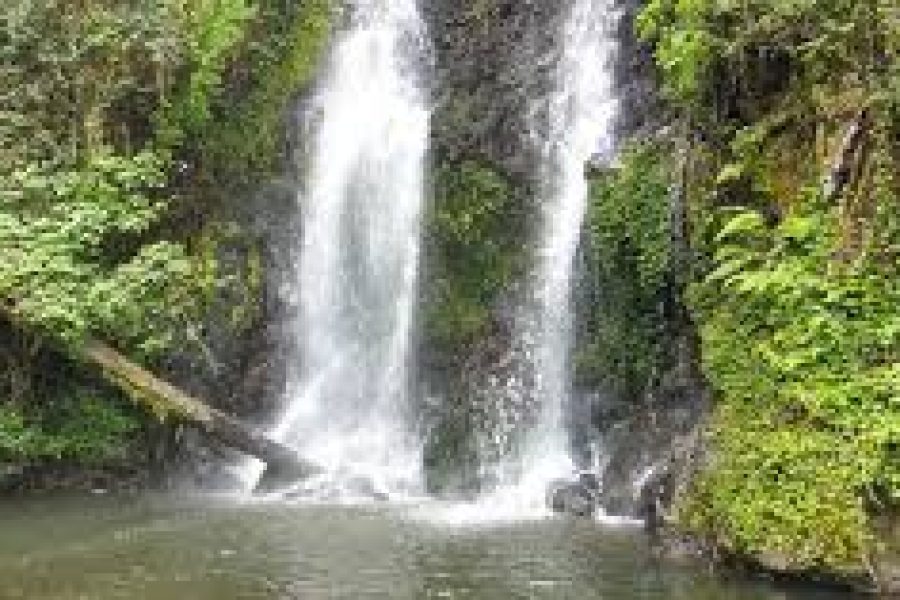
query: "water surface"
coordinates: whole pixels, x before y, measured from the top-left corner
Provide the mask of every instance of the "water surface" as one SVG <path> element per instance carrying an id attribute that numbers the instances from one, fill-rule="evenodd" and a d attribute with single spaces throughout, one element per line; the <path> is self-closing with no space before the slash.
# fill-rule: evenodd
<path id="1" fill-rule="evenodd" d="M 729 581 L 700 569 L 655 562 L 642 534 L 633 528 L 612 527 L 584 521 L 552 520 L 466 525 L 428 517 L 441 512 L 438 506 L 319 506 L 266 503 L 239 504 L 227 500 L 151 498 L 129 499 L 101 496 L 0 501 L 0 598 L 54 600 L 110 599 L 187 600 L 276 599 L 401 599 L 456 598 L 494 600 L 522 599 L 689 600 L 836 600 L 849 595 L 818 589 L 789 589 L 762 581 Z"/>

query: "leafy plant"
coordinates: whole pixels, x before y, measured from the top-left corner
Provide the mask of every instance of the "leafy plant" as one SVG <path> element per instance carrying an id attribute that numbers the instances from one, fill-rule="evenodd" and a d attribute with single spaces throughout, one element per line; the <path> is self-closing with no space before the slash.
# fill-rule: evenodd
<path id="1" fill-rule="evenodd" d="M 814 211 L 793 215 L 769 233 L 754 212 L 737 212 L 722 229 L 716 269 L 689 291 L 694 311 L 700 317 L 705 371 L 723 399 L 714 420 L 713 439 L 717 453 L 714 467 L 699 482 L 695 496 L 686 505 L 682 516 L 691 527 L 717 532 L 719 542 L 737 552 L 751 554 L 781 553 L 797 568 L 826 567 L 837 570 L 858 570 L 874 547 L 869 529 L 868 502 L 897 503 L 896 466 L 890 466 L 900 434 L 900 317 L 896 312 L 900 293 L 890 274 L 872 264 L 830 265 L 828 259 L 835 242 L 837 218 Z"/>

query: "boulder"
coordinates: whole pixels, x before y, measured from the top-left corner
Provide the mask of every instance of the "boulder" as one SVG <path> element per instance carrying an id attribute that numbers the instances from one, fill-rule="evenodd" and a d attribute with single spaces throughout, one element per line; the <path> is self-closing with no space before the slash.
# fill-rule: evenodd
<path id="1" fill-rule="evenodd" d="M 577 517 L 588 518 L 593 517 L 600 507 L 600 479 L 595 473 L 583 472 L 578 474 L 576 480 L 555 480 L 548 486 L 547 495 L 547 505 L 554 512 Z"/>

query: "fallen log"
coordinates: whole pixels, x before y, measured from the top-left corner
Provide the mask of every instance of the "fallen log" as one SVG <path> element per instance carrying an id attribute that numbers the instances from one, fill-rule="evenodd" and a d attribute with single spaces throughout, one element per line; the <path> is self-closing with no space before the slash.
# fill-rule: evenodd
<path id="1" fill-rule="evenodd" d="M 191 396 L 131 361 L 107 345 L 91 339 L 83 347 L 81 352 L 86 359 L 100 368 L 107 379 L 158 414 L 170 415 L 194 426 L 210 437 L 226 445 L 265 462 L 269 471 L 278 472 L 282 478 L 301 479 L 317 473 L 319 469 L 303 459 L 292 449 L 270 438 L 264 433 L 225 413 Z"/>
<path id="2" fill-rule="evenodd" d="M 265 433 L 221 411 L 190 395 L 135 363 L 108 345 L 96 340 L 89 339 L 74 349 L 78 358 L 99 369 L 105 379 L 125 392 L 129 397 L 149 409 L 161 418 L 172 419 L 194 426 L 209 437 L 266 463 L 267 472 L 277 473 L 279 478 L 286 480 L 299 480 L 321 472 L 318 468 L 298 455 L 293 449 L 268 437 Z M 0 315 L 5 315 L 11 323 L 19 328 L 24 326 L 9 303 L 4 307 L 0 302 Z"/>

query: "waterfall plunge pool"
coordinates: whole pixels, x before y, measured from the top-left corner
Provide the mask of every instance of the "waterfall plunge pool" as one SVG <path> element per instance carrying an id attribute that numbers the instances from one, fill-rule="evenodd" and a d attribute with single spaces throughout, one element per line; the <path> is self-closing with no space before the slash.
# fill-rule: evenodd
<path id="1" fill-rule="evenodd" d="M 445 516 L 465 513 L 435 502 L 408 505 L 376 504 L 350 506 L 237 501 L 221 498 L 124 497 L 101 495 L 7 499 L 0 502 L 0 599 L 84 600 L 426 599 L 729 600 L 835 600 L 848 598 L 848 593 L 777 586 L 768 582 L 723 578 L 693 567 L 654 560 L 645 536 L 636 528 L 562 519 L 453 521 Z"/>

